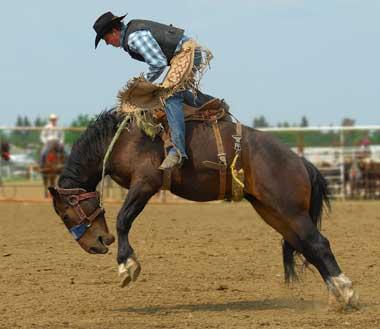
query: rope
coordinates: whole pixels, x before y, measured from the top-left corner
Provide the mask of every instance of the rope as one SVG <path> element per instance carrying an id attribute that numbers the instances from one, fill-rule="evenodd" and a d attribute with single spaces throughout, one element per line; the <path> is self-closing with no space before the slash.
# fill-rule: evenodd
<path id="1" fill-rule="evenodd" d="M 103 160 L 102 175 L 101 179 L 100 200 L 100 207 L 103 207 L 103 200 L 104 186 L 105 168 L 114 147 L 123 130 L 129 121 L 131 117 L 131 115 L 127 114 L 129 115 L 126 115 L 121 123 L 118 128 L 107 150 Z"/>

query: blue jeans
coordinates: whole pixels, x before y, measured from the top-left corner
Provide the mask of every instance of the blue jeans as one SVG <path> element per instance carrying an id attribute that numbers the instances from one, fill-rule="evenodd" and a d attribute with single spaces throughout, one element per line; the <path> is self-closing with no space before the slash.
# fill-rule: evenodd
<path id="1" fill-rule="evenodd" d="M 183 109 L 184 103 L 184 92 L 192 93 L 189 91 L 183 91 L 175 94 L 171 97 L 166 100 L 166 106 L 165 110 L 171 134 L 171 140 L 173 144 L 176 151 L 180 154 L 181 158 L 187 159 L 185 144 L 185 126 Z"/>
<path id="2" fill-rule="evenodd" d="M 198 107 L 202 106 L 205 100 L 194 96 L 192 92 L 188 90 L 184 91 L 178 92 L 166 100 L 166 106 L 165 110 L 171 134 L 171 140 L 174 145 L 174 149 L 172 149 L 168 152 L 174 152 L 176 151 L 180 154 L 181 158 L 187 159 L 188 157 L 186 153 L 185 140 L 185 127 L 183 107 L 185 102 L 189 105 L 194 107 Z M 213 97 L 204 94 L 203 98 L 210 99 Z"/>

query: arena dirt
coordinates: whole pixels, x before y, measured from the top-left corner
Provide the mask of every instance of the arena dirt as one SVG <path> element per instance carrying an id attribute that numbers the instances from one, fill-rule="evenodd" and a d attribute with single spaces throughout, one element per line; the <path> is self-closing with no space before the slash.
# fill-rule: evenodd
<path id="1" fill-rule="evenodd" d="M 283 283 L 280 236 L 261 220 L 248 203 L 225 204 L 150 205 L 136 221 L 130 236 L 142 265 L 142 271 L 138 282 L 124 289 L 118 287 L 115 244 L 107 255 L 90 255 L 81 250 L 57 218 L 50 205 L 0 203 L 0 329 L 25 328 L 57 329 L 61 328 L 106 329 L 179 328 L 380 328 L 380 302 L 379 289 L 380 259 L 380 202 L 335 202 L 330 218 L 324 221 L 323 232 L 330 240 L 332 247 L 343 270 L 354 282 L 361 296 L 361 307 L 359 311 L 347 313 L 328 310 L 326 289 L 317 271 L 307 271 L 300 284 L 287 288 Z M 118 205 L 107 205 L 107 215 L 113 233 Z"/>

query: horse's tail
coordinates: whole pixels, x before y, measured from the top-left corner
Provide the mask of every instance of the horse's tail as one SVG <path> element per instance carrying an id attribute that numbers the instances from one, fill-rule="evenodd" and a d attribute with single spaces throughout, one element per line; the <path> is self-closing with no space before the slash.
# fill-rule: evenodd
<path id="1" fill-rule="evenodd" d="M 319 229 L 321 228 L 324 205 L 326 206 L 327 210 L 330 210 L 330 194 L 328 184 L 326 180 L 318 169 L 314 165 L 304 158 L 303 159 L 304 164 L 308 172 L 312 188 L 311 191 L 309 214 L 313 222 Z"/>
<path id="2" fill-rule="evenodd" d="M 321 228 L 323 211 L 325 205 L 328 210 L 330 210 L 330 204 L 328 183 L 321 173 L 314 165 L 304 158 L 302 158 L 304 165 L 307 170 L 311 184 L 311 190 L 309 214 L 311 219 L 315 226 L 319 229 Z M 297 280 L 297 275 L 295 269 L 295 259 L 296 251 L 288 242 L 284 240 L 282 245 L 283 253 L 283 260 L 285 275 L 285 281 L 289 282 Z"/>

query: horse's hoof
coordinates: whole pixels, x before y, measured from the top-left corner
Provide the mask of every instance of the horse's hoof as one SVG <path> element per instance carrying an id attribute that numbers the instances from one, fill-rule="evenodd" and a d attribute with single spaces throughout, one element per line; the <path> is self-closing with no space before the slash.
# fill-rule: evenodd
<path id="1" fill-rule="evenodd" d="M 133 257 L 129 258 L 126 263 L 124 263 L 120 264 L 118 269 L 120 281 L 120 285 L 122 288 L 128 285 L 131 281 L 135 282 L 137 279 L 141 271 L 141 266 L 137 260 Z"/>
<path id="2" fill-rule="evenodd" d="M 139 262 L 135 259 L 133 258 L 129 258 L 126 263 L 126 267 L 128 271 L 129 275 L 133 282 L 135 282 L 137 279 L 141 271 L 141 266 Z"/>
<path id="3" fill-rule="evenodd" d="M 330 292 L 329 295 L 328 309 L 329 311 L 338 312 L 347 312 L 359 310 L 359 296 L 357 292 L 354 290 L 352 288 L 348 295 L 342 296 L 337 296 Z"/>
<path id="4" fill-rule="evenodd" d="M 359 309 L 359 297 L 357 292 L 353 289 L 353 285 L 351 280 L 343 273 L 338 276 L 329 278 L 327 281 L 327 285 L 331 294 L 335 295 L 336 299 L 341 305 L 341 309 L 346 311 L 347 310 L 355 310 Z"/>
<path id="5" fill-rule="evenodd" d="M 351 296 L 349 296 L 346 302 L 347 307 L 350 309 L 354 310 L 358 310 L 359 308 L 359 294 L 354 290 L 352 290 L 352 292 Z"/>
<path id="6" fill-rule="evenodd" d="M 128 272 L 127 271 L 121 274 L 119 274 L 120 280 L 120 287 L 123 288 L 128 285 L 131 281 L 131 277 L 130 277 Z"/>
<path id="7" fill-rule="evenodd" d="M 131 282 L 131 278 L 130 277 L 127 269 L 124 263 L 120 264 L 119 263 L 118 272 L 120 280 L 120 285 L 121 287 L 125 287 L 127 285 Z"/>

